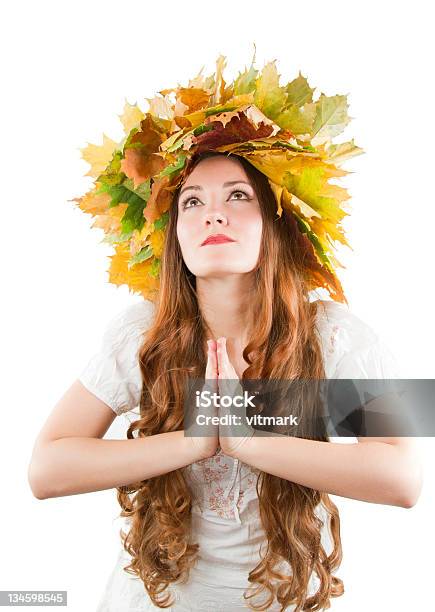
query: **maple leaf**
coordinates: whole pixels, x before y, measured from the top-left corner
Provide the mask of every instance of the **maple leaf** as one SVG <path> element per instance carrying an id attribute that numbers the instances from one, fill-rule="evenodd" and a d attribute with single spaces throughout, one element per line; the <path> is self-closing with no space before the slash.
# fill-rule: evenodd
<path id="1" fill-rule="evenodd" d="M 132 129 L 136 127 L 144 118 L 144 112 L 139 108 L 137 104 L 132 105 L 125 99 L 124 109 L 122 115 L 118 115 L 119 118 L 123 126 L 125 134 L 128 135 Z"/>
<path id="2" fill-rule="evenodd" d="M 165 232 L 161 230 L 157 230 L 152 233 L 149 238 L 152 249 L 154 256 L 160 258 L 162 254 L 165 240 Z"/>
<path id="3" fill-rule="evenodd" d="M 272 126 L 273 129 L 270 135 L 275 136 L 280 130 L 280 126 L 277 125 L 267 117 L 254 105 L 249 104 L 241 107 L 234 111 L 222 112 L 207 117 L 204 124 L 208 125 L 213 122 L 221 122 L 224 128 L 228 122 L 230 122 L 233 117 L 238 117 L 242 113 L 257 131 L 260 127 L 260 124 L 268 125 Z"/>
<path id="4" fill-rule="evenodd" d="M 350 198 L 347 190 L 337 185 L 332 185 L 327 183 L 327 171 L 322 162 L 315 166 L 306 166 L 300 170 L 298 174 L 293 174 L 291 169 L 284 177 L 284 184 L 288 191 L 296 196 L 315 210 L 323 217 L 338 222 L 342 219 L 345 213 L 340 206 L 340 202 Z"/>
<path id="5" fill-rule="evenodd" d="M 121 171 L 122 151 L 118 150 L 113 154 L 112 159 L 103 173 L 98 176 L 98 182 L 107 186 L 112 186 L 121 184 L 125 178 L 125 174 Z"/>
<path id="6" fill-rule="evenodd" d="M 141 230 L 135 229 L 132 233 L 130 241 L 130 252 L 132 256 L 138 254 L 145 245 L 148 244 L 150 235 L 154 230 L 154 224 L 150 223 L 147 220 Z"/>
<path id="7" fill-rule="evenodd" d="M 135 188 L 146 180 L 159 173 L 166 166 L 166 162 L 159 156 L 152 153 L 148 153 L 143 149 L 128 149 L 125 153 L 125 157 L 121 163 L 121 167 L 126 176 L 132 179 Z"/>
<path id="8" fill-rule="evenodd" d="M 185 133 L 185 129 L 182 129 L 175 132 L 160 145 L 160 151 L 164 152 L 165 151 L 171 151 L 177 149 L 176 144 L 178 139 L 180 139 L 179 146 L 183 145 L 182 144 L 181 136 Z"/>
<path id="9" fill-rule="evenodd" d="M 164 212 L 168 211 L 173 197 L 172 193 L 167 188 L 170 183 L 169 175 L 167 175 L 154 181 L 151 187 L 151 194 L 148 200 L 146 207 L 143 211 L 143 214 L 147 221 L 153 222 L 161 216 Z"/>
<path id="10" fill-rule="evenodd" d="M 207 106 L 210 98 L 211 93 L 199 88 L 190 87 L 188 88 L 180 88 L 178 91 L 178 97 L 181 102 L 189 112 L 193 112 L 203 108 Z"/>
<path id="11" fill-rule="evenodd" d="M 156 96 L 152 98 L 144 98 L 147 100 L 149 107 L 148 111 L 151 115 L 171 120 L 174 118 L 174 112 L 172 103 L 167 95 L 162 92 L 158 92 L 164 96 L 162 97 Z"/>
<path id="12" fill-rule="evenodd" d="M 133 256 L 131 258 L 128 263 L 128 268 L 129 270 L 134 266 L 147 260 L 153 257 L 154 255 L 151 245 L 146 245 L 138 252 Z"/>
<path id="13" fill-rule="evenodd" d="M 304 265 L 303 272 L 307 285 L 308 290 L 316 289 L 322 287 L 329 291 L 337 301 L 346 302 L 346 300 L 340 282 L 333 272 L 330 260 L 324 251 L 316 235 L 310 228 L 308 224 L 295 212 L 289 219 L 290 224 L 294 226 L 292 236 L 295 242 L 294 249 L 303 255 Z"/>
<path id="14" fill-rule="evenodd" d="M 124 146 L 124 158 L 120 163 L 122 172 L 129 178 L 133 180 L 134 188 L 153 176 L 159 173 L 167 164 L 158 152 L 159 147 L 165 136 L 161 128 L 148 113 L 140 124 L 140 130 L 136 130 L 130 134 Z"/>
<path id="15" fill-rule="evenodd" d="M 150 194 L 150 189 L 149 180 L 140 185 L 138 189 L 134 189 L 133 182 L 131 179 L 126 179 L 121 185 L 109 186 L 103 184 L 100 189 L 110 195 L 111 199 L 109 205 L 110 208 L 115 207 L 122 203 L 128 205 L 121 220 L 121 226 L 123 234 L 130 234 L 135 229 L 141 230 L 144 224 L 143 211 Z"/>
<path id="16" fill-rule="evenodd" d="M 208 116 L 222 112 L 232 111 L 243 105 L 253 104 L 254 98 L 253 92 L 245 94 L 237 95 L 230 98 L 223 103 L 187 114 L 183 118 L 189 121 L 189 126 L 194 128 L 202 124 Z"/>
<path id="17" fill-rule="evenodd" d="M 297 211 L 303 218 L 311 220 L 314 216 L 315 217 L 321 218 L 321 215 L 317 211 L 310 207 L 307 203 L 300 199 L 294 194 L 289 194 L 289 201 L 292 209 L 296 208 Z M 287 189 L 285 188 L 288 194 L 289 193 Z"/>
<path id="18" fill-rule="evenodd" d="M 278 149 L 238 151 L 235 149 L 232 151 L 244 157 L 253 165 L 275 183 L 279 185 L 283 185 L 284 177 L 289 169 L 288 165 L 291 159 L 302 156 L 307 160 L 312 157 L 312 153 L 297 153 L 287 149 L 277 148 Z"/>
<path id="19" fill-rule="evenodd" d="M 244 72 L 239 72 L 239 74 L 235 80 L 234 83 L 233 93 L 235 96 L 245 94 L 249 94 L 255 90 L 256 81 L 258 74 L 258 70 L 254 68 L 255 58 L 255 50 L 254 55 L 249 69 L 245 68 Z"/>
<path id="20" fill-rule="evenodd" d="M 269 179 L 268 178 L 268 182 L 274 194 L 276 202 L 277 202 L 277 212 L 278 216 L 282 216 L 282 207 L 281 203 L 283 187 L 273 182 Z"/>
<path id="21" fill-rule="evenodd" d="M 226 59 L 224 55 L 219 55 L 216 61 L 216 68 L 214 78 L 213 88 L 213 92 L 210 98 L 210 103 L 215 105 L 221 103 L 223 98 L 223 94 L 225 89 L 225 81 L 223 77 L 223 72 L 225 68 L 226 64 Z"/>
<path id="22" fill-rule="evenodd" d="M 128 207 L 128 204 L 121 204 L 118 206 L 108 209 L 103 213 L 98 215 L 92 225 L 92 227 L 98 228 L 104 230 L 105 233 L 111 236 L 110 240 L 102 240 L 106 242 L 111 242 L 115 240 L 125 240 L 128 235 L 122 232 L 122 228 L 121 221 Z"/>
<path id="23" fill-rule="evenodd" d="M 311 143 L 315 146 L 322 143 L 328 142 L 334 137 L 341 133 L 350 122 L 350 118 L 347 113 L 348 105 L 346 95 L 339 95 L 328 97 L 322 93 L 319 99 L 316 103 L 316 112 L 311 133 L 312 138 Z"/>
<path id="24" fill-rule="evenodd" d="M 192 142 L 195 146 L 195 152 L 200 152 L 204 150 L 211 149 L 237 142 L 241 142 L 258 138 L 263 138 L 276 133 L 276 128 L 273 123 L 268 123 L 260 122 L 257 128 L 244 112 L 234 114 L 225 126 L 218 118 L 210 123 L 213 129 L 192 138 Z"/>
<path id="25" fill-rule="evenodd" d="M 282 110 L 286 103 L 287 95 L 284 87 L 280 87 L 279 82 L 279 75 L 277 71 L 275 59 L 264 66 L 260 75 L 256 80 L 256 87 L 254 99 L 255 105 L 271 119 L 275 119 Z"/>
<path id="26" fill-rule="evenodd" d="M 347 142 L 335 144 L 330 144 L 325 148 L 328 159 L 332 161 L 336 164 L 338 163 L 340 164 L 344 161 L 350 158 L 364 153 L 363 149 L 355 145 L 353 138 L 350 142 Z"/>
<path id="27" fill-rule="evenodd" d="M 285 87 L 286 97 L 286 106 L 291 106 L 300 107 L 312 102 L 315 89 L 310 87 L 306 78 L 299 72 L 298 76 L 294 79 Z"/>
<path id="28" fill-rule="evenodd" d="M 302 140 L 310 141 L 310 135 L 312 131 L 317 108 L 315 103 L 305 103 L 303 107 L 299 108 L 294 105 L 292 105 L 281 112 L 275 117 L 275 122 L 284 129 L 288 129 Z"/>
<path id="29" fill-rule="evenodd" d="M 83 196 L 78 198 L 74 198 L 68 201 L 76 202 L 78 207 L 84 212 L 94 216 L 104 214 L 107 210 L 111 199 L 109 194 L 99 192 L 99 187 L 97 185 Z"/>
<path id="30" fill-rule="evenodd" d="M 96 178 L 104 171 L 111 160 L 114 152 L 118 146 L 118 144 L 103 133 L 103 144 L 101 145 L 92 144 L 88 143 L 86 147 L 80 149 L 83 159 L 92 166 L 84 176 L 90 176 Z"/>
<path id="31" fill-rule="evenodd" d="M 118 286 L 127 284 L 131 291 L 141 293 L 145 299 L 154 299 L 159 287 L 159 280 L 153 274 L 154 263 L 150 259 L 130 267 L 128 265 L 131 258 L 128 246 L 125 242 L 115 246 L 115 253 L 110 256 L 109 277 L 109 282 Z"/>

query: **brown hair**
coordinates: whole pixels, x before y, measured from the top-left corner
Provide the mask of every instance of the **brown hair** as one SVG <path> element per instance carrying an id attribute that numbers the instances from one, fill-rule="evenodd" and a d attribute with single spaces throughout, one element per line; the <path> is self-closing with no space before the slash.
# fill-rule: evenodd
<path id="1" fill-rule="evenodd" d="M 302 236 L 290 211 L 284 209 L 281 217 L 276 216 L 277 206 L 275 196 L 266 177 L 243 158 L 231 156 L 242 164 L 257 194 L 263 218 L 263 233 L 258 264 L 255 270 L 256 280 L 252 305 L 254 326 L 242 356 L 249 365 L 241 379 L 323 379 L 325 374 L 320 342 L 316 328 L 317 305 L 309 301 L 306 280 L 307 267 L 316 260 L 310 242 Z M 248 579 L 255 587 L 246 599 L 268 591 L 268 600 L 260 605 L 248 601 L 250 609 L 267 610 L 276 598 L 284 610 L 294 603 L 297 611 L 330 608 L 329 598 L 343 595 L 343 581 L 332 574 L 341 564 L 340 520 L 337 508 L 326 493 L 259 471 L 257 483 L 260 519 L 267 538 L 267 550 L 256 567 L 249 574 Z M 159 294 L 152 326 L 145 333 L 139 356 L 143 385 L 140 406 L 140 419 L 129 425 L 127 438 L 150 436 L 183 429 L 183 395 L 187 376 L 204 377 L 207 358 L 205 351 L 205 324 L 197 303 L 195 278 L 185 265 L 176 234 L 179 186 L 172 201 L 162 258 Z M 118 500 L 122 508 L 121 515 L 130 519 L 129 533 L 120 532 L 124 547 L 132 558 L 125 570 L 140 577 L 153 603 L 162 608 L 171 606 L 169 593 L 161 600 L 159 596 L 173 581 L 188 581 L 189 571 L 197 557 L 199 545 L 190 541 L 193 497 L 183 468 L 152 478 L 117 488 Z M 328 557 L 321 542 L 322 519 L 315 514 L 315 507 L 323 505 L 334 547 Z M 321 580 L 317 594 L 308 597 L 308 586 L 313 570 Z M 275 571 L 276 564 L 284 560 L 291 565 L 292 575 Z M 202 159 L 223 153 L 205 152 L 196 157 L 191 169 Z M 311 435 L 305 436 L 328 442 L 327 435 Z"/>

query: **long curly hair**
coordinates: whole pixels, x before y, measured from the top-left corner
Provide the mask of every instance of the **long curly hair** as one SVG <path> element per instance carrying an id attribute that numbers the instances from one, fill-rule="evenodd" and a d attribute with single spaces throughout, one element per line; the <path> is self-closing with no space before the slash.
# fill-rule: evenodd
<path id="1" fill-rule="evenodd" d="M 317 305 L 309 300 L 306 275 L 307 267 L 315 268 L 316 260 L 310 243 L 302 236 L 290 211 L 284 209 L 279 219 L 276 214 L 276 199 L 266 177 L 243 158 L 228 155 L 242 164 L 257 194 L 263 219 L 262 240 L 258 262 L 255 271 L 255 292 L 252 299 L 253 327 L 242 357 L 249 364 L 241 379 L 319 380 L 326 378 L 316 320 Z M 267 537 L 267 550 L 247 577 L 252 586 L 244 596 L 247 601 L 263 592 L 268 595 L 261 605 L 249 600 L 248 607 L 254 610 L 267 610 L 276 599 L 284 610 L 296 603 L 295 611 L 330 608 L 330 598 L 343 595 L 343 581 L 333 574 L 342 561 L 339 511 L 327 494 L 259 470 L 256 486 L 261 523 Z M 127 438 L 144 437 L 183 429 L 183 403 L 187 377 L 204 378 L 206 361 L 205 344 L 207 327 L 197 302 L 195 277 L 185 265 L 176 234 L 179 186 L 173 197 L 162 256 L 160 290 L 151 327 L 144 332 L 139 358 L 143 385 L 140 404 L 140 418 L 131 423 L 127 431 Z M 132 561 L 123 570 L 140 577 L 154 605 L 165 609 L 173 603 L 168 592 L 159 597 L 171 583 L 178 581 L 185 583 L 199 553 L 199 545 L 191 541 L 191 511 L 194 499 L 184 468 L 116 488 L 122 517 L 128 517 L 130 529 L 127 534 L 121 529 L 121 540 Z M 314 511 L 319 504 L 323 506 L 334 549 L 328 557 L 321 541 L 321 532 L 324 522 Z M 321 583 L 315 595 L 308 596 L 309 581 L 313 571 Z M 305 431 L 303 437 L 329 442 L 326 432 L 320 436 L 317 428 L 316 432 Z M 191 165 L 190 171 L 204 158 L 222 153 L 206 151 L 197 156 Z M 291 565 L 291 575 L 280 572 L 276 566 L 284 560 Z"/>

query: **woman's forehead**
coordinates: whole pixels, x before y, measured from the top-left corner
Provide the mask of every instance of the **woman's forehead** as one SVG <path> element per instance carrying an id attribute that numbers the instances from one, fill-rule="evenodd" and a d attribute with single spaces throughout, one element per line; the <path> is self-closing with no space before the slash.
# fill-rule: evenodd
<path id="1" fill-rule="evenodd" d="M 198 161 L 183 183 L 183 186 L 197 184 L 201 182 L 222 184 L 225 180 L 229 181 L 236 180 L 250 181 L 241 163 L 235 159 L 231 159 L 226 156 L 213 156 Z"/>

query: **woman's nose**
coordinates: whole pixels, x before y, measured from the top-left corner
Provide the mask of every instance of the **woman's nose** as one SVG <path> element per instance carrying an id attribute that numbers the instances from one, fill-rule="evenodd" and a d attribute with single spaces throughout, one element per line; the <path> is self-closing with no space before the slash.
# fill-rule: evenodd
<path id="1" fill-rule="evenodd" d="M 216 222 L 220 224 L 225 225 L 227 224 L 227 220 L 225 215 L 223 213 L 217 212 L 211 212 L 206 214 L 206 224 L 210 224 Z"/>

